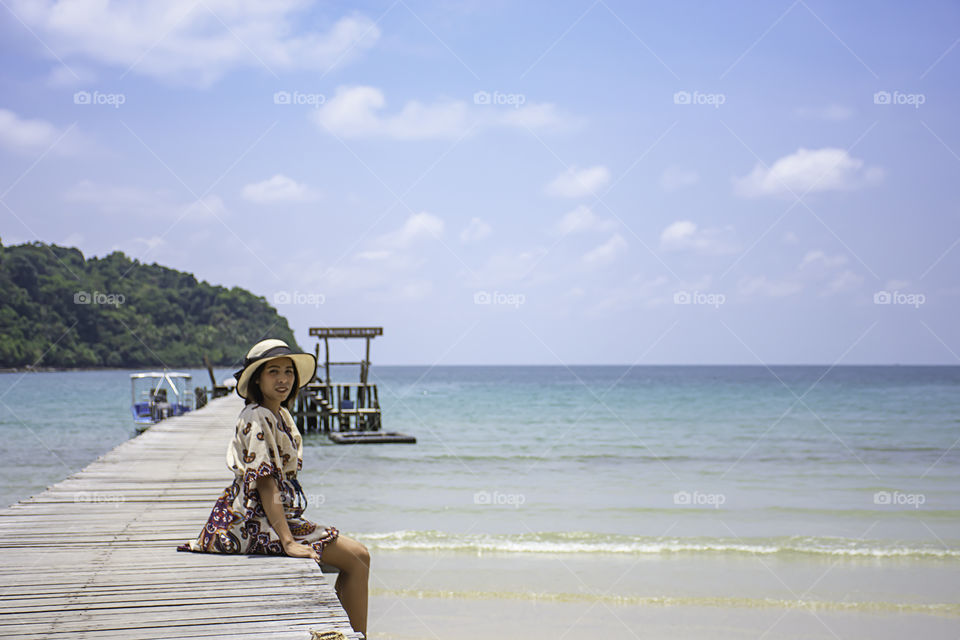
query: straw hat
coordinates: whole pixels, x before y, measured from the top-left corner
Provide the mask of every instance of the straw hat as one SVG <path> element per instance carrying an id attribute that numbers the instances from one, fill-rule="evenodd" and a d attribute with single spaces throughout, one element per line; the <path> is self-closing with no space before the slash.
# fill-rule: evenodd
<path id="1" fill-rule="evenodd" d="M 238 395 L 246 399 L 249 381 L 259 366 L 269 361 L 285 357 L 292 360 L 296 369 L 300 388 L 304 386 L 314 377 L 316 370 L 316 358 L 313 354 L 293 352 L 284 341 L 277 339 L 268 339 L 255 344 L 246 355 L 243 368 L 233 375 L 237 380 L 236 386 Z"/>

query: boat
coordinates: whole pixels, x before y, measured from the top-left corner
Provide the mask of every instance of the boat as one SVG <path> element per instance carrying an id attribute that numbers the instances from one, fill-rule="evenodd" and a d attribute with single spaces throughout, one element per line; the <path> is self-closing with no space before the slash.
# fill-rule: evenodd
<path id="1" fill-rule="evenodd" d="M 141 433 L 157 422 L 169 417 L 182 415 L 194 409 L 194 394 L 192 390 L 192 377 L 189 373 L 171 372 L 165 370 L 161 372 L 156 371 L 135 373 L 131 374 L 131 410 L 137 431 Z"/>
<path id="2" fill-rule="evenodd" d="M 350 432 L 334 431 L 327 434 L 329 439 L 337 444 L 368 444 L 391 443 L 403 443 L 416 444 L 416 437 L 397 432 L 369 431 L 354 431 Z"/>

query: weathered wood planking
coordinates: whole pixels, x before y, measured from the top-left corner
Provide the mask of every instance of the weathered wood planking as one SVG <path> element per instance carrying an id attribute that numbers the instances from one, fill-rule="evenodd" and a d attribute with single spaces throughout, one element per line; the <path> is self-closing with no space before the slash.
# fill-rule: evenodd
<path id="1" fill-rule="evenodd" d="M 207 554 L 176 552 L 176 546 L 198 535 L 216 498 L 233 479 L 225 464 L 225 452 L 242 404 L 237 397 L 224 397 L 191 414 L 165 420 L 38 495 L 0 511 L 0 637 L 14 639 L 63 638 L 202 638 L 206 640 L 247 637 L 310 640 L 310 630 L 339 630 L 350 638 L 356 638 L 331 586 L 313 561 L 284 557 Z"/>

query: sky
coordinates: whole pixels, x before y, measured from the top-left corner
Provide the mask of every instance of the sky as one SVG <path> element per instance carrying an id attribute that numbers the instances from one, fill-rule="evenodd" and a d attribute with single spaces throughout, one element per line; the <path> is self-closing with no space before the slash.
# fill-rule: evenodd
<path id="1" fill-rule="evenodd" d="M 0 20 L 0 239 L 6 245 L 37 241 L 77 247 L 90 257 L 119 250 L 136 259 L 190 272 L 212 284 L 242 287 L 264 297 L 288 319 L 301 346 L 312 350 L 310 326 L 384 326 L 371 351 L 374 364 L 823 364 L 958 364 L 960 360 L 960 218 L 956 193 L 960 175 L 960 5 L 953 3 L 783 1 L 654 3 L 610 0 L 555 2 L 463 1 L 309 2 L 2 0 Z"/>

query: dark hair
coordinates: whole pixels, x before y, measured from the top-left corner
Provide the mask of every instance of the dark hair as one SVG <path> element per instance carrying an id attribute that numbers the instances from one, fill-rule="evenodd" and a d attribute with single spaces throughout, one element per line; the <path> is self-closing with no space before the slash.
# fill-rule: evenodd
<path id="1" fill-rule="evenodd" d="M 245 400 L 245 404 L 263 404 L 263 395 L 259 385 L 259 379 L 263 369 L 270 362 L 265 362 L 258 367 L 251 376 L 247 384 L 247 396 Z M 294 366 L 294 382 L 290 392 L 286 398 L 281 403 L 281 405 L 289 410 L 291 401 L 295 399 L 300 390 L 299 377 L 296 366 Z"/>

